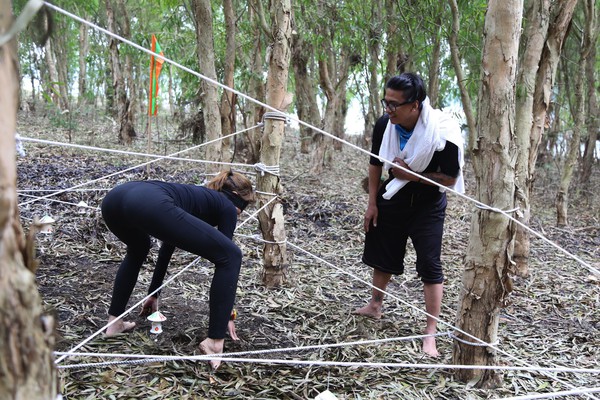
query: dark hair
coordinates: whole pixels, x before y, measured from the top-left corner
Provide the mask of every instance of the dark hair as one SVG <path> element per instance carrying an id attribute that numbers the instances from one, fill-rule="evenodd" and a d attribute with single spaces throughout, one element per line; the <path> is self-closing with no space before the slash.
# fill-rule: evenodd
<path id="1" fill-rule="evenodd" d="M 239 196 L 239 197 L 248 202 L 255 202 L 255 193 L 253 189 L 252 182 L 246 177 L 240 173 L 232 171 L 222 171 L 209 182 L 205 186 L 218 191 L 225 191 L 236 192 Z"/>
<path id="2" fill-rule="evenodd" d="M 419 101 L 419 108 L 421 108 L 422 104 L 426 97 L 426 93 L 423 80 L 417 75 L 413 73 L 403 73 L 400 75 L 394 76 L 387 81 L 386 85 L 386 89 L 388 88 L 394 90 L 401 91 L 407 102 L 413 102 L 417 100 Z"/>

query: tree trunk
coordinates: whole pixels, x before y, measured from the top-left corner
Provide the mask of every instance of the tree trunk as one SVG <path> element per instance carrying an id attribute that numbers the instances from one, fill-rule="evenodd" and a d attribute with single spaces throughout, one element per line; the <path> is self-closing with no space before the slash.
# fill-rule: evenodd
<path id="1" fill-rule="evenodd" d="M 441 19 L 442 7 L 437 7 L 440 8 L 438 15 L 435 18 L 435 26 L 437 26 L 433 40 L 432 46 L 432 52 L 431 59 L 429 63 L 428 91 L 427 94 L 430 100 L 431 106 L 434 108 L 440 108 L 438 103 L 439 91 L 439 81 L 441 58 L 441 30 L 442 24 Z"/>
<path id="2" fill-rule="evenodd" d="M 364 130 L 362 136 L 362 142 L 365 148 L 371 149 L 371 141 L 373 129 L 377 119 L 382 113 L 380 100 L 383 96 L 383 89 L 380 83 L 378 70 L 381 61 L 380 58 L 381 45 L 383 34 L 383 24 L 370 24 L 369 41 L 369 62 L 367 66 L 368 82 L 368 100 L 367 111 L 364 117 Z M 374 0 L 372 10 L 372 17 L 373 21 L 383 21 L 383 0 Z"/>
<path id="3" fill-rule="evenodd" d="M 131 118 L 130 103 L 125 89 L 123 76 L 121 69 L 121 64 L 119 56 L 118 43 L 116 39 L 111 37 L 109 40 L 109 51 L 111 60 L 112 82 L 114 92 L 117 103 L 117 115 L 119 126 L 118 139 L 119 143 L 129 145 L 136 135 Z M 106 0 L 107 23 L 109 31 L 116 32 L 116 24 L 114 15 L 114 11 L 112 7 L 111 0 Z"/>
<path id="4" fill-rule="evenodd" d="M 586 122 L 587 134 L 587 138 L 582 163 L 582 168 L 580 178 L 580 182 L 587 186 L 590 182 L 594 161 L 594 155 L 598 138 L 598 132 L 600 132 L 600 109 L 598 105 L 597 95 L 599 90 L 596 66 L 597 48 L 598 39 L 600 31 L 598 24 L 600 17 L 600 7 L 594 7 L 595 0 L 586 0 L 586 8 L 589 15 L 593 16 L 593 26 L 591 27 L 592 35 L 591 41 L 592 43 L 588 62 L 585 70 L 588 96 L 588 117 Z"/>
<path id="5" fill-rule="evenodd" d="M 86 103 L 87 89 L 87 84 L 86 80 L 87 76 L 87 65 L 86 58 L 88 54 L 89 50 L 88 30 L 88 26 L 81 23 L 79 31 L 79 66 L 78 99 L 77 103 L 79 107 Z"/>
<path id="6" fill-rule="evenodd" d="M 479 97 L 478 120 L 479 135 L 473 147 L 473 165 L 476 176 L 476 192 L 478 200 L 493 207 L 506 210 L 513 208 L 514 200 L 515 149 L 511 140 L 514 134 L 514 115 L 515 109 L 514 94 L 523 2 L 519 0 L 490 0 L 485 18 L 484 43 L 482 62 L 482 79 Z M 462 330 L 485 342 L 494 343 L 497 338 L 499 309 L 504 306 L 512 285 L 509 276 L 514 235 L 514 225 L 503 215 L 479 208 L 472 217 L 469 242 L 456 325 Z M 495 352 L 484 346 L 474 346 L 455 340 L 453 347 L 453 360 L 454 364 L 479 365 L 496 365 Z M 478 378 L 478 387 L 494 387 L 502 381 L 494 370 L 457 370 L 457 378 L 466 382 Z M 459 338 L 468 342 L 475 342 L 471 337 L 458 333 Z"/>
<path id="7" fill-rule="evenodd" d="M 225 20 L 226 34 L 226 43 L 224 73 L 224 84 L 229 87 L 234 88 L 234 74 L 236 55 L 236 39 L 235 41 L 236 29 L 235 18 L 232 0 L 223 0 L 223 11 Z M 235 110 L 235 97 L 233 92 L 224 89 L 221 98 L 221 103 L 220 110 L 221 118 L 222 136 L 226 137 L 236 131 Z M 222 141 L 221 155 L 223 160 L 229 162 L 233 161 L 234 152 L 232 138 L 225 138 Z"/>
<path id="8" fill-rule="evenodd" d="M 320 120 L 321 118 L 317 103 L 316 89 L 313 78 L 309 72 L 309 68 L 312 62 L 314 52 L 312 47 L 309 43 L 305 42 L 300 33 L 296 33 L 292 39 L 292 63 L 295 77 L 296 99 L 296 106 L 299 119 L 314 126 L 321 126 Z M 310 151 L 311 138 L 316 134 L 313 129 L 309 128 L 304 125 L 300 125 L 299 129 L 300 137 L 300 152 L 307 155 Z"/>
<path id="9" fill-rule="evenodd" d="M 329 38 L 323 41 L 323 57 L 319 59 L 318 63 L 319 67 L 319 80 L 321 88 L 324 93 L 327 100 L 324 115 L 323 130 L 331 135 L 335 135 L 335 118 L 339 116 L 340 107 L 342 103 L 342 97 L 346 92 L 346 83 L 348 78 L 351 55 L 348 49 L 335 49 L 331 39 L 332 35 L 330 32 L 333 27 L 325 26 L 320 28 L 320 35 Z M 311 160 L 311 164 L 310 173 L 317 175 L 321 173 L 326 165 L 328 165 L 331 158 L 330 150 L 332 146 L 332 137 L 318 133 L 313 136 L 314 145 Z"/>
<path id="10" fill-rule="evenodd" d="M 530 144 L 530 136 L 533 125 L 533 107 L 536 77 L 542 53 L 546 40 L 550 17 L 550 0 L 532 0 L 526 18 L 527 24 L 522 45 L 523 49 L 517 81 L 516 102 L 516 132 L 515 141 L 517 148 L 515 203 L 519 208 L 517 218 L 527 226 L 530 218 L 529 166 Z M 525 277 L 529 275 L 528 266 L 530 247 L 529 232 L 518 225 L 513 260 L 516 264 L 516 270 L 519 275 Z"/>
<path id="11" fill-rule="evenodd" d="M 556 12 L 550 9 L 551 2 L 544 0 L 533 1 L 528 18 L 529 23 L 525 37 L 526 43 L 516 94 L 517 102 L 516 138 L 517 154 L 515 204 L 521 209 L 516 216 L 524 225 L 529 225 L 530 217 L 530 198 L 533 188 L 538 151 L 544 129 L 562 46 L 577 0 L 569 0 L 557 3 L 556 7 L 562 7 Z M 518 225 L 513 257 L 516 267 L 515 271 L 522 276 L 528 276 L 528 262 L 530 250 L 530 233 Z M 548 26 L 550 16 L 555 14 L 556 18 Z M 534 85 L 534 91 L 530 95 L 531 85 Z"/>
<path id="12" fill-rule="evenodd" d="M 2 313 L 0 333 L 0 391 L 2 398 L 22 400 L 39 399 L 54 399 L 57 394 L 57 374 L 53 359 L 54 333 L 53 318 L 43 315 L 42 302 L 36 287 L 35 272 L 36 263 L 33 237 L 25 238 L 20 224 L 16 188 L 15 140 L 16 118 L 18 103 L 18 77 L 17 54 L 15 42 L 11 41 L 0 47 L 0 137 L 0 309 Z M 11 1 L 0 0 L 0 34 L 4 34 L 13 22 Z"/>
<path id="13" fill-rule="evenodd" d="M 473 143 L 476 132 L 476 119 L 473 111 L 472 102 L 467 88 L 466 88 L 459 47 L 458 44 L 458 33 L 460 30 L 460 17 L 456 0 L 448 0 L 452 11 L 453 20 L 451 33 L 449 39 L 451 53 L 451 57 L 461 98 L 461 101 L 466 118 L 469 134 L 469 148 L 473 148 Z"/>
<path id="14" fill-rule="evenodd" d="M 123 87 L 123 96 L 126 102 L 126 107 L 124 111 L 124 115 L 121 117 L 124 122 L 126 134 L 131 137 L 135 137 L 136 135 L 135 130 L 137 101 L 135 96 L 136 90 L 136 82 L 132 57 L 128 51 L 125 55 L 125 67 L 123 77 L 125 83 Z M 124 0 L 117 0 L 117 3 L 121 22 L 120 24 L 122 31 L 121 35 L 127 40 L 131 40 L 130 20 L 128 14 L 127 8 L 125 5 Z"/>
<path id="15" fill-rule="evenodd" d="M 211 4 L 210 0 L 192 0 L 196 27 L 197 41 L 197 53 L 200 73 L 205 76 L 216 81 L 215 59 L 214 48 L 213 26 Z M 221 161 L 221 144 L 218 140 L 221 136 L 222 130 L 217 87 L 213 84 L 203 80 L 200 82 L 201 92 L 200 96 L 202 107 L 202 114 L 207 141 L 212 142 L 205 147 L 206 151 L 206 159 L 210 161 Z M 215 173 L 221 168 L 215 164 L 208 164 L 205 170 L 209 173 Z"/>
<path id="16" fill-rule="evenodd" d="M 291 7 L 290 0 L 274 0 L 271 6 L 273 43 L 269 61 L 269 70 L 267 80 L 267 105 L 283 111 L 288 105 L 288 95 L 286 91 L 288 80 L 288 73 L 290 59 L 291 23 Z M 259 215 L 259 222 L 263 237 L 266 242 L 264 246 L 263 259 L 264 266 L 263 275 L 263 282 L 268 287 L 280 286 L 286 281 L 288 266 L 284 220 L 283 206 L 279 198 L 268 205 Z M 261 150 L 261 162 L 268 166 L 280 165 L 281 147 L 285 130 L 285 121 L 273 119 L 265 119 Z M 257 190 L 262 192 L 280 194 L 282 190 L 279 176 L 267 174 L 257 176 Z M 261 207 L 273 198 L 269 196 L 260 198 L 259 204 Z"/>
<path id="17" fill-rule="evenodd" d="M 262 9 L 260 1 L 252 0 L 248 5 L 248 11 L 250 24 L 253 28 L 255 46 L 247 62 L 250 66 L 251 72 L 248 82 L 248 87 L 247 92 L 248 96 L 263 102 L 265 101 L 265 92 L 264 83 L 262 79 L 263 64 L 262 49 L 264 41 L 262 32 L 267 29 L 263 29 L 262 22 L 264 17 L 260 15 Z M 250 163 L 255 163 L 259 161 L 260 157 L 261 129 L 253 129 L 244 134 L 245 140 L 240 140 L 241 143 L 236 143 L 236 147 L 245 151 L 245 162 Z M 254 126 L 260 123 L 264 112 L 263 107 L 253 102 L 245 102 L 244 118 L 247 123 Z"/>
<path id="18" fill-rule="evenodd" d="M 557 226 L 564 226 L 568 225 L 568 208 L 569 190 L 572 179 L 578 160 L 580 145 L 580 139 L 585 128 L 585 116 L 587 101 L 586 91 L 587 85 L 583 82 L 586 76 L 587 64 L 591 62 L 590 56 L 595 39 L 595 8 L 594 6 L 595 0 L 584 0 L 585 16 L 585 26 L 583 32 L 583 37 L 582 44 L 576 77 L 574 98 L 576 103 L 575 124 L 571 140 L 567 142 L 568 148 L 563 169 L 556 199 L 557 221 Z"/>
<path id="19" fill-rule="evenodd" d="M 50 80 L 43 86 L 45 86 L 44 90 L 47 92 L 53 104 L 60 109 L 61 104 L 60 99 L 60 94 L 59 87 L 60 83 L 56 66 L 56 61 L 54 57 L 54 53 L 52 49 L 53 45 L 53 41 L 50 39 L 45 42 L 45 57 L 48 74 L 47 77 Z"/>

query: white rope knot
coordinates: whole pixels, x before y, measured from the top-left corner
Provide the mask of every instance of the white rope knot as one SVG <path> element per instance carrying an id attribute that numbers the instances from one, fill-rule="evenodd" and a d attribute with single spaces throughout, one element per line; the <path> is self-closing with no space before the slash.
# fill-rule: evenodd
<path id="1" fill-rule="evenodd" d="M 275 112 L 269 111 L 271 112 L 265 112 L 262 119 L 263 119 L 262 123 L 264 124 L 265 119 L 270 119 L 275 120 L 284 121 L 287 125 L 289 122 L 288 116 L 286 114 L 279 112 Z"/>
<path id="2" fill-rule="evenodd" d="M 279 177 L 279 166 L 268 166 L 262 163 L 255 163 L 254 166 L 255 170 L 261 174 L 261 176 L 264 176 L 266 172 L 275 176 Z"/>

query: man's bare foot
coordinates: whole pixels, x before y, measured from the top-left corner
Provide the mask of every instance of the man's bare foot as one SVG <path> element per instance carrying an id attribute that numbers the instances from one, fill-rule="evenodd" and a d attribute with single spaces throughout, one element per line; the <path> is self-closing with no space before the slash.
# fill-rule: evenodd
<path id="1" fill-rule="evenodd" d="M 135 322 L 132 322 L 120 320 L 109 326 L 106 330 L 105 336 L 107 337 L 114 336 L 118 334 L 127 332 L 133 330 L 136 326 Z M 109 316 L 108 323 L 110 323 L 117 318 L 113 316 Z"/>
<path id="2" fill-rule="evenodd" d="M 428 336 L 423 338 L 423 346 L 422 348 L 424 353 L 432 357 L 436 358 L 440 355 L 437 349 L 436 345 L 436 341 L 434 336 Z"/>
<path id="3" fill-rule="evenodd" d="M 381 306 L 376 306 L 369 302 L 365 307 L 359 308 L 354 311 L 354 314 L 366 316 L 375 319 L 380 319 L 382 316 Z"/>
<path id="4" fill-rule="evenodd" d="M 217 354 L 222 354 L 224 345 L 224 339 L 214 339 L 208 338 L 200 343 L 199 347 L 201 352 L 206 355 Z M 213 369 L 217 369 L 221 363 L 221 359 L 211 359 L 209 362 Z"/>

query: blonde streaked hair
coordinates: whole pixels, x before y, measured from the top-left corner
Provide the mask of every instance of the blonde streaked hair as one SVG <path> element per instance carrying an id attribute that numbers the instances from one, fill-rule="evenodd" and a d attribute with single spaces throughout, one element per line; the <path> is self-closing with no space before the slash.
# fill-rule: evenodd
<path id="1" fill-rule="evenodd" d="M 218 174 L 206 184 L 208 188 L 219 191 L 226 190 L 237 193 L 242 199 L 250 203 L 254 202 L 256 198 L 252 183 L 246 176 L 238 172 L 232 171 L 223 171 Z"/>

